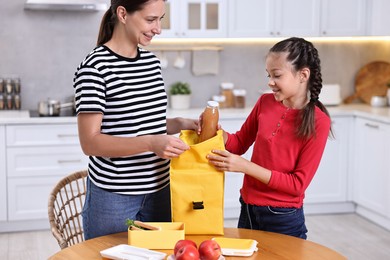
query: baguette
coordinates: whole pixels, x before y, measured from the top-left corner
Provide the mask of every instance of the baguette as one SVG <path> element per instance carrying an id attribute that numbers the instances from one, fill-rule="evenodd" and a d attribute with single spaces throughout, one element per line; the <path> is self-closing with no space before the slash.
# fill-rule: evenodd
<path id="1" fill-rule="evenodd" d="M 153 226 L 140 221 L 135 220 L 134 223 L 135 225 L 140 227 L 146 230 L 161 230 L 161 228 L 159 227 Z"/>
<path id="2" fill-rule="evenodd" d="M 144 230 L 138 227 L 133 225 L 134 226 L 130 226 L 130 230 L 136 231 L 140 231 Z"/>

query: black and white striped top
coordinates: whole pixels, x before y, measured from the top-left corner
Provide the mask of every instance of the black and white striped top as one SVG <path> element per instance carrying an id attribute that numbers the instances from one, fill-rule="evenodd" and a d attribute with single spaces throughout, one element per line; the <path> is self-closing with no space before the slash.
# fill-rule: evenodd
<path id="1" fill-rule="evenodd" d="M 166 117 L 167 99 L 159 61 L 154 54 L 146 50 L 139 48 L 137 58 L 130 59 L 116 54 L 104 46 L 99 46 L 92 51 L 79 66 L 75 74 L 74 82 L 76 106 L 77 113 L 102 113 L 103 117 L 101 129 L 102 133 L 115 136 L 132 137 L 148 135 L 166 134 Z M 90 156 L 89 161 L 89 175 L 94 184 L 106 190 L 122 194 L 136 195 L 156 192 L 169 184 L 169 171 L 170 161 L 157 157 L 152 151 L 139 154 L 127 157 L 113 158 Z"/>

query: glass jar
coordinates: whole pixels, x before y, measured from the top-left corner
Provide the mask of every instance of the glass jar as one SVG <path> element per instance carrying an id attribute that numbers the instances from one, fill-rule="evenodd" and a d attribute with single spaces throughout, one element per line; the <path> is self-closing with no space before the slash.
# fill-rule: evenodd
<path id="1" fill-rule="evenodd" d="M 246 90 L 242 89 L 235 89 L 234 91 L 233 89 L 234 101 L 234 107 L 237 108 L 245 108 L 246 102 L 245 103 L 246 95 Z"/>
<path id="2" fill-rule="evenodd" d="M 234 99 L 233 92 L 234 84 L 229 82 L 224 82 L 226 83 L 221 83 L 220 88 L 221 86 L 221 93 L 224 97 L 225 95 L 225 107 L 230 108 L 234 107 Z"/>
<path id="3" fill-rule="evenodd" d="M 199 143 L 207 140 L 213 137 L 217 134 L 217 131 L 219 119 L 219 106 L 218 102 L 214 101 L 207 101 L 207 106 L 204 111 L 202 116 L 202 120 L 201 131 L 199 138 Z"/>

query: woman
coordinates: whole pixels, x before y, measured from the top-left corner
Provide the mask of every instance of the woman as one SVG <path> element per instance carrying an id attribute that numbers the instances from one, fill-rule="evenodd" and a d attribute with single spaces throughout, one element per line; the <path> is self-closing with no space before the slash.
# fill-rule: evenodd
<path id="1" fill-rule="evenodd" d="M 289 38 L 278 43 L 271 48 L 266 59 L 266 68 L 269 79 L 268 85 L 274 93 L 261 96 L 240 130 L 234 134 L 223 132 L 227 151 L 214 150 L 208 157 L 210 162 L 219 170 L 245 173 L 240 199 L 241 205 L 241 210 L 238 227 L 275 232 L 306 239 L 307 230 L 305 224 L 303 209 L 303 202 L 305 191 L 310 183 L 319 165 L 330 130 L 331 121 L 328 112 L 319 100 L 319 96 L 322 86 L 322 81 L 319 56 L 317 50 L 312 43 L 300 38 Z M 241 157 L 254 142 L 254 147 L 251 162 Z"/>
<path id="2" fill-rule="evenodd" d="M 88 169 L 87 192 L 83 213 L 84 235 L 86 239 L 117 232 L 126 231 L 125 222 L 127 218 L 145 221 L 171 221 L 169 174 L 170 158 L 176 157 L 190 148 L 178 138 L 168 135 L 177 133 L 183 129 L 197 129 L 198 121 L 180 118 L 166 119 L 167 99 L 159 61 L 154 54 L 139 47 L 149 45 L 153 37 L 161 33 L 161 21 L 165 12 L 165 0 L 139 0 L 135 1 L 113 0 L 110 8 L 103 17 L 96 47 L 79 66 L 75 74 L 74 83 L 80 143 L 83 150 L 90 158 Z"/>

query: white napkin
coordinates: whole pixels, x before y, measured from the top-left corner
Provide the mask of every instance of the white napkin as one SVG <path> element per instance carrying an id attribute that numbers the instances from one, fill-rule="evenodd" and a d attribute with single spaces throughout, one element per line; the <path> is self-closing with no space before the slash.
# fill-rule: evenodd
<path id="1" fill-rule="evenodd" d="M 192 53 L 193 53 L 192 62 L 192 71 L 195 76 L 206 75 L 208 74 L 217 75 L 219 71 L 219 51 L 217 50 L 193 50 Z"/>

